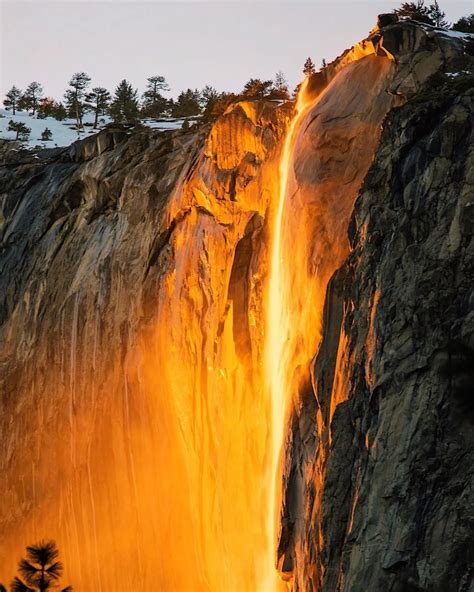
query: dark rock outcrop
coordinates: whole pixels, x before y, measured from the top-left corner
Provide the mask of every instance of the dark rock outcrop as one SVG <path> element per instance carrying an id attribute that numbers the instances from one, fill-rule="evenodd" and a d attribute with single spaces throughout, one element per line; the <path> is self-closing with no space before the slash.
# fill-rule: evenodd
<path id="1" fill-rule="evenodd" d="M 286 509 L 280 551 L 291 571 L 295 590 L 363 592 L 368 591 L 470 592 L 474 585 L 474 557 L 471 544 L 474 525 L 473 465 L 474 461 L 473 414 L 473 386 L 474 324 L 473 309 L 474 251 L 472 217 L 474 154 L 473 121 L 474 90 L 471 58 L 460 49 L 462 42 L 407 24 L 391 25 L 383 43 L 392 52 L 401 52 L 393 88 L 411 98 L 390 112 L 386 120 L 376 154 L 358 197 L 349 229 L 351 249 L 348 259 L 330 281 L 326 295 L 322 342 L 312 368 L 312 392 L 302 392 L 300 406 L 294 413 L 287 457 Z"/>

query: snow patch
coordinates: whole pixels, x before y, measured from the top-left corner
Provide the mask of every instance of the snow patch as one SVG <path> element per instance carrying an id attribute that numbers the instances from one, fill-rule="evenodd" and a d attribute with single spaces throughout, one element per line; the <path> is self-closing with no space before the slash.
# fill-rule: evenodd
<path id="1" fill-rule="evenodd" d="M 111 121 L 110 116 L 100 116 L 99 125 L 97 129 L 93 129 L 94 113 L 86 113 L 83 119 L 84 128 L 78 132 L 75 126 L 75 119 L 69 118 L 59 121 L 51 117 L 39 119 L 30 115 L 25 111 L 17 112 L 14 116 L 11 111 L 3 108 L 0 112 L 0 139 L 15 139 L 16 133 L 7 129 L 10 120 L 23 123 L 31 130 L 29 140 L 23 143 L 27 148 L 42 147 L 62 147 L 67 146 L 78 140 L 83 139 L 96 133 Z M 145 119 L 140 122 L 147 127 L 158 130 L 176 130 L 181 129 L 183 122 L 187 119 L 191 125 L 196 122 L 196 118 L 164 119 Z M 45 128 L 50 129 L 52 134 L 51 141 L 41 141 L 41 135 Z"/>
<path id="2" fill-rule="evenodd" d="M 474 34 L 464 32 L 448 30 L 444 30 L 436 29 L 434 32 L 437 34 L 439 34 L 453 38 L 458 38 L 463 39 L 470 38 L 474 39 Z"/>
<path id="3" fill-rule="evenodd" d="M 446 36 L 453 38 L 464 39 L 474 39 L 474 34 L 457 31 L 442 29 L 417 20 L 413 19 L 408 16 L 399 16 L 399 21 L 404 22 L 409 22 L 414 23 L 419 26 L 427 33 Z"/>

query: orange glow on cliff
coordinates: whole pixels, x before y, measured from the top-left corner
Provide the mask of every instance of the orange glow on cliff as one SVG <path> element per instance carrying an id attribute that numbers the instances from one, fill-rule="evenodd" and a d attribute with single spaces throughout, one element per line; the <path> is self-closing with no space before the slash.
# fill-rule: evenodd
<path id="1" fill-rule="evenodd" d="M 280 490 L 281 472 L 280 468 L 282 448 L 284 442 L 288 397 L 291 387 L 292 378 L 288 373 L 294 365 L 294 344 L 290 341 L 293 335 L 292 326 L 295 321 L 292 314 L 292 304 L 288 297 L 288 278 L 285 272 L 285 267 L 288 263 L 288 253 L 283 253 L 282 249 L 285 244 L 283 238 L 285 203 L 288 197 L 289 180 L 292 163 L 292 151 L 299 122 L 308 104 L 304 95 L 309 79 L 305 79 L 298 94 L 296 113 L 292 120 L 286 136 L 279 166 L 279 191 L 272 226 L 272 238 L 267 313 L 267 328 L 265 369 L 271 395 L 272 416 L 271 461 L 271 473 L 272 477 L 267 527 L 270 544 L 269 555 L 269 566 L 266 571 L 274 574 L 275 566 L 275 545 L 278 537 L 279 511 L 281 500 Z"/>
<path id="2" fill-rule="evenodd" d="M 311 363 L 318 350 L 321 339 L 325 298 L 329 279 L 343 263 L 349 252 L 347 229 L 354 202 L 371 160 L 380 129 L 380 123 L 391 101 L 376 88 L 384 85 L 391 72 L 391 61 L 374 55 L 373 46 L 369 43 L 356 45 L 325 72 L 306 79 L 300 90 L 295 114 L 286 137 L 279 168 L 280 188 L 271 226 L 272 238 L 267 310 L 266 373 L 272 404 L 272 483 L 268 522 L 268 538 L 277 545 L 280 535 L 280 515 L 282 504 L 282 455 L 287 438 L 289 412 L 300 404 L 300 394 L 311 387 Z M 314 426 L 320 437 L 329 426 L 336 407 L 347 399 L 348 389 L 345 368 L 348 362 L 347 339 L 341 328 L 328 416 L 323 417 L 319 400 Z M 316 494 L 315 511 L 320 507 L 319 492 L 323 490 L 325 457 L 320 449 L 313 476 Z M 292 567 L 284 567 L 285 549 L 278 558 L 273 545 L 270 557 L 273 564 L 287 581 L 292 579 Z M 324 547 L 321 524 L 316 522 L 319 550 Z M 382 98 L 372 104 L 367 88 L 377 89 L 374 94 Z M 355 105 L 363 117 L 352 117 Z M 323 579 L 323 569 L 321 565 L 317 578 Z M 289 557 L 288 565 L 294 565 L 294 558 Z M 356 151 L 353 147 L 356 142 L 362 143 Z M 367 103 L 358 100 L 361 95 Z"/>
<path id="3" fill-rule="evenodd" d="M 288 412 L 303 382 L 308 381 L 311 358 L 317 352 L 326 284 L 347 254 L 346 224 L 360 183 L 369 165 L 382 116 L 358 127 L 353 137 L 369 137 L 371 149 L 352 152 L 346 168 L 331 169 L 334 158 L 316 162 L 304 134 L 325 91 L 315 98 L 304 81 L 276 170 L 276 152 L 268 155 L 257 104 L 245 103 L 216 122 L 193 168 L 184 167 L 179 184 L 167 202 L 162 229 L 170 233 L 143 290 L 141 274 L 127 276 L 129 260 L 120 250 L 107 266 L 111 276 L 108 294 L 97 291 L 97 299 L 107 298 L 109 313 L 102 318 L 94 306 L 94 283 L 68 286 L 56 319 L 52 308 L 50 342 L 40 343 L 24 369 L 31 391 L 8 403 L 5 414 L 12 427 L 11 442 L 19 444 L 8 466 L 9 477 L 0 514 L 3 537 L 0 552 L 9 578 L 25 545 L 46 536 L 56 539 L 65 565 L 64 581 L 84 591 L 166 590 L 184 592 L 274 592 L 285 587 L 275 568 L 275 547 L 279 536 L 281 499 L 281 462 Z M 341 96 L 353 92 L 357 98 L 364 84 L 375 85 L 386 79 L 389 70 L 374 57 L 353 79 L 341 80 L 326 111 L 337 112 Z M 151 172 L 137 163 L 124 188 L 123 209 L 142 202 L 143 184 Z M 312 170 L 322 166 L 324 175 L 303 191 L 298 187 L 296 154 L 307 154 Z M 270 195 L 273 199 L 267 302 L 262 302 L 265 263 L 263 227 Z M 346 145 L 347 129 L 331 122 L 331 143 L 319 152 Z M 134 247 L 133 257 L 145 260 L 156 237 L 144 233 L 143 242 Z M 347 396 L 343 376 L 338 374 L 336 397 L 330 413 Z M 325 472 L 318 465 L 315 478 L 320 492 Z M 344 366 L 344 344 L 341 340 L 338 368 Z M 272 120 L 267 129 L 284 129 Z M 228 179 L 238 169 L 237 184 Z M 132 290 L 144 291 L 135 301 Z M 323 432 L 321 413 L 316 428 Z M 139 310 L 133 317 L 131 303 Z M 96 256 L 92 243 L 90 259 Z"/>

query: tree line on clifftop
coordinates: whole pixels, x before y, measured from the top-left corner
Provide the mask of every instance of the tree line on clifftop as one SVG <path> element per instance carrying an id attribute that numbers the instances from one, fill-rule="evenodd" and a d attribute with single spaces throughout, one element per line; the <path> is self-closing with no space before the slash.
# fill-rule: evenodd
<path id="1" fill-rule="evenodd" d="M 41 119 L 52 117 L 60 121 L 69 117 L 75 119 L 77 130 L 83 129 L 83 118 L 86 112 L 91 112 L 94 116 L 93 128 L 97 128 L 101 117 L 108 115 L 115 122 L 136 123 L 143 119 L 168 117 L 175 118 L 199 117 L 202 122 L 212 121 L 224 112 L 231 103 L 246 99 L 289 100 L 295 97 L 298 87 L 290 94 L 288 83 L 283 73 L 279 70 L 273 80 L 264 80 L 257 78 L 251 78 L 240 93 L 220 92 L 210 85 L 206 85 L 202 90 L 188 88 L 180 93 L 176 99 L 168 98 L 164 94 L 170 91 L 170 86 L 163 75 L 155 75 L 147 78 L 145 91 L 140 98 L 137 90 L 125 78 L 116 87 L 113 95 L 103 86 L 91 86 L 91 78 L 86 72 L 76 72 L 70 79 L 63 101 L 57 101 L 52 98 L 43 96 L 43 86 L 37 81 L 31 82 L 23 92 L 14 85 L 6 94 L 2 104 L 15 115 L 16 111 L 26 111 L 32 116 Z M 392 12 L 400 17 L 404 17 L 439 28 L 468 33 L 474 33 L 474 14 L 463 17 L 453 24 L 449 24 L 437 0 L 427 6 L 424 0 L 419 0 L 415 2 L 404 2 Z M 27 140 L 31 130 L 23 122 L 10 120 L 8 130 L 16 133 L 16 139 Z M 304 64 L 303 71 L 305 77 L 313 74 L 316 69 L 313 61 L 309 56 Z M 48 141 L 52 136 L 51 130 L 46 127 L 41 136 L 41 140 Z M 185 121 L 183 127 L 189 127 L 189 123 Z M 322 69 L 327 65 L 322 59 Z"/>
<path id="2" fill-rule="evenodd" d="M 176 118 L 200 117 L 205 121 L 213 120 L 224 111 L 231 102 L 244 99 L 290 100 L 288 84 L 282 72 L 278 72 L 273 80 L 250 79 L 239 94 L 218 91 L 208 84 L 201 91 L 189 88 L 181 92 L 175 100 L 164 96 L 171 89 L 164 76 L 157 75 L 147 78 L 145 91 L 140 98 L 137 91 L 128 80 L 123 79 L 117 86 L 113 95 L 101 85 L 90 88 L 91 78 L 86 72 L 77 72 L 71 77 L 68 87 L 64 94 L 64 101 L 57 101 L 52 98 L 43 96 L 43 86 L 37 81 L 30 83 L 24 91 L 14 86 L 7 92 L 2 104 L 15 115 L 17 111 L 26 111 L 32 116 L 41 119 L 52 117 L 60 121 L 69 117 L 75 119 L 77 129 L 83 129 L 83 117 L 88 111 L 94 114 L 93 128 L 97 128 L 101 117 L 108 115 L 115 122 L 137 122 L 142 119 L 167 117 Z M 24 123 L 11 121 L 9 129 L 17 133 L 17 139 L 23 139 L 28 130 Z M 47 131 L 46 136 L 43 140 L 51 139 Z"/>
<path id="3" fill-rule="evenodd" d="M 451 25 L 446 18 L 446 14 L 441 8 L 437 0 L 434 0 L 433 4 L 426 5 L 424 0 L 417 0 L 417 2 L 403 2 L 399 8 L 392 12 L 400 17 L 404 17 L 439 28 L 468 33 L 474 33 L 474 13 L 461 18 L 456 22 Z"/>

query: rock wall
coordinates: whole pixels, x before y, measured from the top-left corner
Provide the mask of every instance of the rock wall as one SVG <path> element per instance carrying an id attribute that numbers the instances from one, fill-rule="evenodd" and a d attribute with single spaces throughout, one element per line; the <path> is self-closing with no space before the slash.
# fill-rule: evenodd
<path id="1" fill-rule="evenodd" d="M 457 42 L 405 22 L 382 29 L 383 41 L 396 61 L 396 72 L 389 91 L 403 97 L 403 104 L 388 114 L 374 159 L 358 197 L 349 229 L 350 255 L 334 274 L 326 291 L 321 344 L 312 366 L 311 381 L 301 393 L 292 416 L 286 462 L 283 528 L 279 551 L 286 576 L 295 590 L 362 592 L 366 590 L 457 592 L 474 589 L 474 558 L 471 547 L 474 512 L 472 483 L 473 445 L 472 368 L 473 344 L 472 291 L 473 269 L 472 180 L 473 150 L 472 125 L 473 90 L 472 59 Z M 305 150 L 304 161 L 311 158 Z"/>
<path id="2" fill-rule="evenodd" d="M 0 503 L 0 577 L 11 578 L 25 545 L 42 538 L 55 538 L 66 568 L 65 578 L 79 590 L 162 590 L 254 589 L 268 544 L 264 524 L 267 476 L 268 400 L 253 376 L 260 354 L 262 274 L 255 264 L 265 250 L 265 212 L 271 195 L 280 142 L 290 111 L 266 103 L 243 103 L 230 109 L 210 130 L 164 133 L 110 129 L 67 149 L 32 154 L 9 151 L 0 170 L 1 196 L 0 353 L 0 425 L 2 492 Z"/>
<path id="3" fill-rule="evenodd" d="M 332 425 L 333 441 L 327 474 L 328 482 L 321 519 L 332 548 L 341 551 L 323 554 L 327 564 L 323 589 L 333 590 L 338 579 L 344 590 L 382 589 L 459 592 L 472 590 L 474 583 L 474 558 L 471 543 L 474 515 L 472 483 L 474 410 L 472 404 L 474 327 L 472 313 L 473 250 L 472 232 L 473 158 L 472 116 L 473 93 L 406 106 L 390 114 L 377 155 L 359 197 L 352 225 L 352 253 L 338 281 L 346 284 L 342 306 L 341 333 L 348 337 L 340 371 L 344 374 L 348 401 L 338 407 Z M 338 491 L 341 504 L 331 509 L 328 503 Z M 317 358 L 314 378 L 318 385 L 322 360 Z"/>

